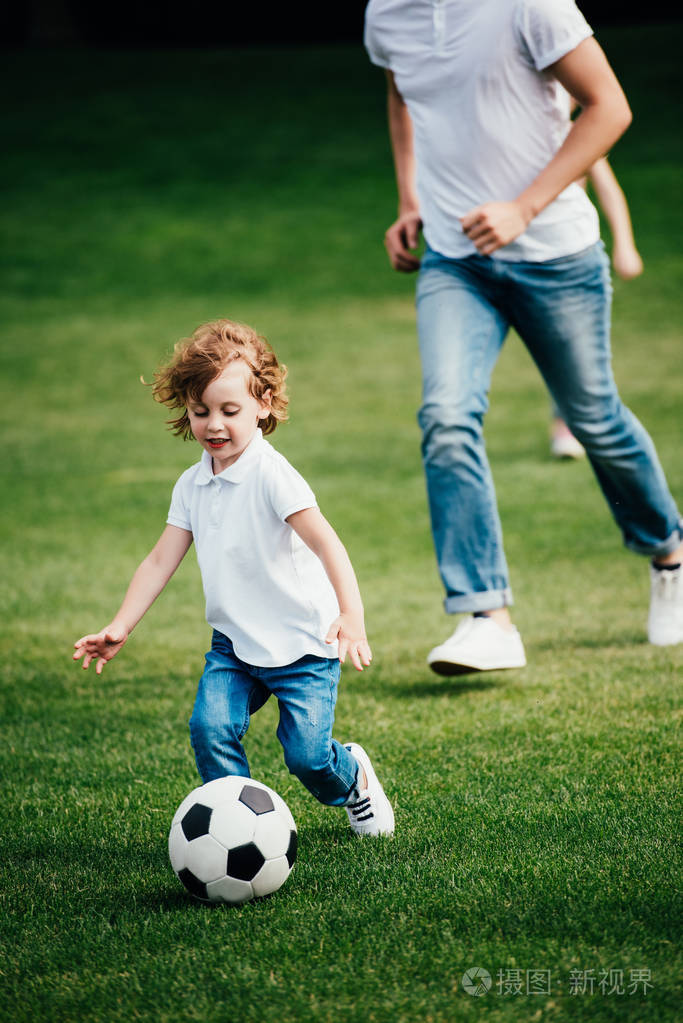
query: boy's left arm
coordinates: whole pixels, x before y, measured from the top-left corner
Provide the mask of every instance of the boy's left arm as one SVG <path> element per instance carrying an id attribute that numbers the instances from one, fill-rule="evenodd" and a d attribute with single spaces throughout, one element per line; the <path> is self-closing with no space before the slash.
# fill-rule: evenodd
<path id="1" fill-rule="evenodd" d="M 312 507 L 294 513 L 287 518 L 288 523 L 321 561 L 335 591 L 340 609 L 340 614 L 331 625 L 325 642 L 339 641 L 339 660 L 344 663 L 347 653 L 358 671 L 371 663 L 372 655 L 365 632 L 363 607 L 357 580 L 347 552 L 338 536 L 317 507 Z"/>

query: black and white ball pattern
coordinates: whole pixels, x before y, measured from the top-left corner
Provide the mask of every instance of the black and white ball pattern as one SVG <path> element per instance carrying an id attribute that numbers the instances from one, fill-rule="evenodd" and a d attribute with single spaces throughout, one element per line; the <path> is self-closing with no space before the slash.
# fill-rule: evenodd
<path id="1" fill-rule="evenodd" d="M 295 861 L 297 848 L 297 830 L 292 814 L 283 799 L 266 785 L 249 778 L 227 776 L 197 787 L 181 803 L 173 819 L 169 835 L 169 855 L 175 873 L 191 894 L 202 901 L 236 904 L 275 892 L 287 879 Z"/>

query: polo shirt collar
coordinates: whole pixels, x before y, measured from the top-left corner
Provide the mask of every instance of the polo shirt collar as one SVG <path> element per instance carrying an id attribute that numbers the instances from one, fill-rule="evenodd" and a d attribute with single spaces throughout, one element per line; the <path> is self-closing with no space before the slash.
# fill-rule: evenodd
<path id="1" fill-rule="evenodd" d="M 195 483 L 199 485 L 209 484 L 213 479 L 224 480 L 231 483 L 241 483 L 259 458 L 265 442 L 261 429 L 257 428 L 253 438 L 238 459 L 221 473 L 214 475 L 212 464 L 212 457 L 208 451 L 203 450 L 201 458 L 199 471 Z"/>

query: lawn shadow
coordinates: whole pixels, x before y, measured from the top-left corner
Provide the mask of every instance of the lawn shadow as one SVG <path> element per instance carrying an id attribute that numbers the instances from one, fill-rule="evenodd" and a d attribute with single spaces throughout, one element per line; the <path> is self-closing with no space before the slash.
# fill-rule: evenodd
<path id="1" fill-rule="evenodd" d="M 382 686 L 383 692 L 389 692 L 400 698 L 419 696 L 455 696 L 473 692 L 489 690 L 503 687 L 505 683 L 501 673 L 485 673 L 462 674 L 455 676 L 437 678 L 430 676 L 405 682 L 390 680 L 384 681 Z"/>
<path id="2" fill-rule="evenodd" d="M 195 898 L 178 883 L 178 890 L 160 889 L 156 892 L 150 892 L 135 899 L 135 905 L 143 907 L 147 912 L 158 915 L 173 914 L 179 911 L 194 911 L 204 909 L 214 912 L 219 911 L 238 912 L 247 907 L 253 907 L 269 903 L 277 892 L 259 897 L 255 897 L 242 903 L 234 904 L 205 901 Z"/>
<path id="3" fill-rule="evenodd" d="M 534 640 L 532 644 L 533 650 L 543 653 L 550 652 L 555 653 L 570 652 L 576 650 L 608 650 L 626 652 L 630 649 L 639 650 L 651 647 L 644 632 L 636 634 L 626 629 L 620 630 L 611 630 L 608 634 L 596 632 L 589 632 L 568 636 L 555 635 Z"/>
<path id="4" fill-rule="evenodd" d="M 135 896 L 135 907 L 140 906 L 152 913 L 172 913 L 189 908 L 204 906 L 210 908 L 220 904 L 201 902 L 194 898 L 177 881 L 177 888 L 171 884 L 161 887 L 154 891 L 146 892 Z"/>

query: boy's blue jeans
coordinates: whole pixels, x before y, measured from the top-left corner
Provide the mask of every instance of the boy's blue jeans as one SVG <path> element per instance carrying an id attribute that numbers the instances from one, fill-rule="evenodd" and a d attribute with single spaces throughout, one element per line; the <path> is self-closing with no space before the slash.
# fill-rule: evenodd
<path id="1" fill-rule="evenodd" d="M 490 610 L 512 602 L 494 487 L 484 447 L 483 426 L 491 375 L 510 325 L 516 329 L 534 359 L 563 418 L 583 446 L 628 548 L 652 556 L 673 552 L 683 537 L 683 526 L 650 437 L 634 415 L 621 402 L 612 376 L 610 342 L 611 285 L 607 258 L 601 242 L 573 256 L 542 262 L 506 262 L 478 255 L 452 260 L 429 249 L 423 257 L 417 285 L 417 318 L 423 374 L 423 402 L 417 417 L 423 433 L 422 447 L 435 549 L 446 594 L 445 607 L 449 613 Z"/>
<path id="2" fill-rule="evenodd" d="M 263 706 L 272 693 L 279 702 L 280 717 L 277 735 L 283 747 L 286 765 L 320 802 L 330 805 L 345 805 L 355 793 L 358 764 L 349 751 L 331 737 L 340 671 L 339 660 L 307 656 L 284 667 L 266 668 L 249 665 L 238 658 L 230 640 L 220 632 L 214 631 L 190 722 L 190 734 L 199 773 L 204 783 L 227 774 L 251 777 L 247 758 L 241 741 L 249 726 L 250 716 Z"/>

